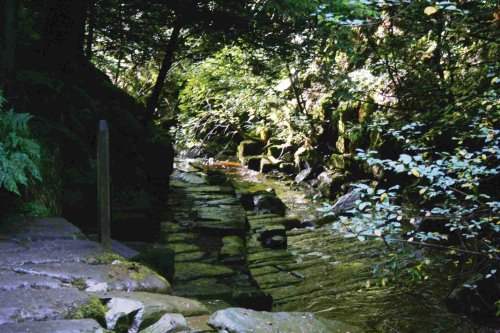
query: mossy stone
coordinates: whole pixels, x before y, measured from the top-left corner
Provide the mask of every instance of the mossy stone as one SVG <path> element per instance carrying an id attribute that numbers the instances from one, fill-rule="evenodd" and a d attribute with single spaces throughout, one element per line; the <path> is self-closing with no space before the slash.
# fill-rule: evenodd
<path id="1" fill-rule="evenodd" d="M 171 281 L 173 280 L 175 272 L 175 266 L 174 262 L 175 258 L 175 252 L 170 248 L 164 245 L 156 244 L 152 246 L 143 250 L 140 255 L 139 260 L 153 269 L 168 280 Z"/>

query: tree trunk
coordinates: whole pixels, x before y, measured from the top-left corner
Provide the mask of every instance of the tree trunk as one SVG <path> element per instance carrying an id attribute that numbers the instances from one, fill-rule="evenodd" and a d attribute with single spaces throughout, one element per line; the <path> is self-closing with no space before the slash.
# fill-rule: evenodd
<path id="1" fill-rule="evenodd" d="M 124 33 L 122 9 L 122 5 L 118 3 L 118 16 L 120 27 L 117 38 L 119 40 L 118 53 L 118 58 L 114 79 L 114 84 L 117 85 L 118 83 L 123 55 L 122 46 L 123 48 L 124 37 Z"/>
<path id="2" fill-rule="evenodd" d="M 172 65 L 175 50 L 180 34 L 182 27 L 178 19 L 174 24 L 173 30 L 169 40 L 165 48 L 165 54 L 152 92 L 148 100 L 147 104 L 146 113 L 143 120 L 145 124 L 151 122 L 154 118 L 154 113 L 157 108 L 159 104 L 159 100 L 162 89 L 163 89 L 166 77 Z"/>
<path id="3" fill-rule="evenodd" d="M 83 62 L 84 58 L 84 54 L 83 50 L 85 35 L 85 27 L 87 0 L 47 0 L 45 4 L 44 21 L 44 26 L 42 36 L 42 55 L 48 67 L 53 69 L 65 71 L 69 70 L 70 66 Z"/>
<path id="4" fill-rule="evenodd" d="M 1 44 L 1 51 L 0 60 L 1 68 L 8 80 L 12 79 L 15 71 L 16 45 L 18 6 L 19 4 L 17 0 L 5 0 L 2 5 L 3 15 L 1 25 Z"/>
<path id="5" fill-rule="evenodd" d="M 92 57 L 92 47 L 94 36 L 94 32 L 96 21 L 96 5 L 95 0 L 88 0 L 88 17 L 87 24 L 88 28 L 86 38 L 85 54 L 86 58 L 90 61 Z"/>

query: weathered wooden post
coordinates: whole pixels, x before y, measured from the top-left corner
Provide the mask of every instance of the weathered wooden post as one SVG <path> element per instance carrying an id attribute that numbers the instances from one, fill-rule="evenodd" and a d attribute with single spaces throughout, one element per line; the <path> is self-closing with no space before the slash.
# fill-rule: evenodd
<path id="1" fill-rule="evenodd" d="M 109 135 L 107 123 L 104 119 L 99 121 L 97 140 L 97 158 L 98 206 L 99 237 L 102 244 L 108 248 L 110 245 L 110 182 L 109 159 Z"/>

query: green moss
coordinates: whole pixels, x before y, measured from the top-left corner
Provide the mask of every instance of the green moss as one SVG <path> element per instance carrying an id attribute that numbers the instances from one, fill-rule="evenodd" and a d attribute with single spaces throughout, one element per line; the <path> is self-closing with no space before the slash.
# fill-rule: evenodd
<path id="1" fill-rule="evenodd" d="M 106 306 L 102 304 L 99 298 L 95 297 L 91 297 L 88 302 L 79 306 L 67 316 L 66 315 L 67 319 L 84 319 L 88 318 L 91 319 L 95 319 L 100 325 L 105 325 L 105 314 L 108 310 Z"/>
<path id="2" fill-rule="evenodd" d="M 121 261 L 125 261 L 123 257 L 115 253 L 110 251 L 107 251 L 99 255 L 89 255 L 85 257 L 90 261 L 95 264 L 112 264 L 115 260 Z"/>
<path id="3" fill-rule="evenodd" d="M 144 266 L 136 264 L 136 265 L 129 267 L 129 269 L 131 269 L 130 277 L 134 279 L 139 281 L 144 280 L 148 277 L 150 272 L 146 269 L 145 268 Z"/>
<path id="4" fill-rule="evenodd" d="M 166 246 L 162 245 L 155 245 L 141 252 L 140 261 L 149 267 L 157 272 L 168 280 L 172 281 L 174 274 L 174 264 L 175 252 L 170 248 Z"/>
<path id="5" fill-rule="evenodd" d="M 74 287 L 82 291 L 84 291 L 88 286 L 85 281 L 85 280 L 80 278 L 75 280 L 72 283 L 73 287 Z"/>
<path id="6" fill-rule="evenodd" d="M 154 276 L 159 279 L 163 279 L 164 281 L 164 278 L 149 268 L 141 264 L 133 262 L 128 262 L 124 264 L 126 264 L 129 271 L 130 271 L 129 276 L 133 279 L 139 281 L 145 280 L 147 278 L 151 276 Z"/>

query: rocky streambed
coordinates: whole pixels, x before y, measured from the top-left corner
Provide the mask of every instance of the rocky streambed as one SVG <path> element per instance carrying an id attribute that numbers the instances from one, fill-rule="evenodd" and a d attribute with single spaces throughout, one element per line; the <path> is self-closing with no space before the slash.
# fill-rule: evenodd
<path id="1" fill-rule="evenodd" d="M 218 231 L 200 226 L 192 226 L 200 231 L 199 235 L 206 243 L 212 237 L 219 238 L 214 244 L 219 244 L 219 257 L 216 250 L 199 257 L 200 261 L 208 260 L 213 264 L 222 263 L 230 266 L 234 273 L 231 277 L 215 279 L 230 288 L 233 298 L 226 298 L 226 302 L 235 305 L 241 289 L 252 295 L 243 306 L 267 308 L 272 298 L 272 311 L 301 311 L 314 313 L 323 317 L 359 327 L 365 332 L 477 332 L 477 327 L 467 317 L 449 313 L 443 301 L 454 287 L 450 270 L 440 264 L 430 267 L 428 280 L 421 284 L 374 287 L 371 280 L 373 269 L 382 262 L 383 243 L 375 242 L 361 242 L 341 237 L 327 225 L 315 225 L 314 221 L 319 217 L 316 209 L 320 204 L 310 201 L 307 191 L 291 188 L 287 183 L 267 177 L 259 173 L 236 167 L 232 168 L 209 167 L 207 172 L 214 174 L 222 170 L 230 181 L 231 189 L 224 189 L 231 197 L 235 196 L 240 201 L 220 202 L 223 198 L 200 193 L 205 185 L 201 179 L 209 180 L 198 162 L 179 160 L 173 186 L 185 190 L 194 177 L 200 177 L 198 188 L 183 193 L 196 193 L 196 204 L 208 207 L 197 210 L 197 217 L 215 226 L 225 219 L 234 220 L 234 216 L 240 217 L 242 213 L 239 204 L 243 206 L 248 225 L 245 235 L 239 228 L 232 229 L 239 239 L 231 243 L 238 249 L 236 257 L 243 258 L 246 251 L 246 266 L 242 259 L 235 267 L 237 260 L 224 262 L 223 247 L 231 241 L 226 236 L 228 228 Z M 222 290 L 213 284 L 211 290 Z"/>
<path id="2" fill-rule="evenodd" d="M 74 225 L 62 218 L 18 218 L 0 221 L 0 333 L 21 332 L 54 333 L 93 332 L 165 333 L 174 332 L 231 332 L 235 333 L 254 332 L 324 332 L 360 332 L 358 328 L 303 312 L 268 312 L 255 310 L 271 310 L 273 300 L 269 293 L 262 290 L 252 277 L 247 261 L 247 215 L 232 186 L 220 172 L 212 175 L 178 170 L 173 176 L 168 215 L 162 223 L 157 243 L 130 242 L 122 243 L 114 241 L 110 250 L 91 240 Z M 283 228 L 265 228 L 269 239 L 276 238 L 273 230 Z M 282 245 L 284 233 L 280 231 Z"/>
<path id="3" fill-rule="evenodd" d="M 316 205 L 308 199 L 305 192 L 294 190 L 285 184 L 242 169 L 206 169 L 197 161 L 179 160 L 172 178 L 167 213 L 163 218 L 156 243 L 132 242 L 121 243 L 113 242 L 113 249 L 109 250 L 90 240 L 75 226 L 61 218 L 29 219 L 0 222 L 0 332 L 132 332 L 154 333 L 181 332 L 269 333 L 356 332 L 475 332 L 475 326 L 465 318 L 448 313 L 441 301 L 449 289 L 444 270 L 437 269 L 425 285 L 409 287 L 393 286 L 381 288 L 365 288 L 374 266 L 380 262 L 381 245 L 377 243 L 360 243 L 342 238 L 324 226 L 315 225 Z"/>

